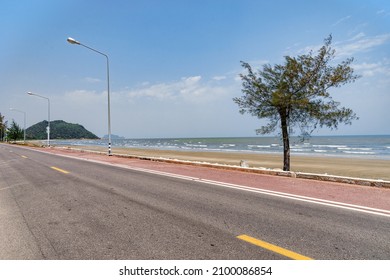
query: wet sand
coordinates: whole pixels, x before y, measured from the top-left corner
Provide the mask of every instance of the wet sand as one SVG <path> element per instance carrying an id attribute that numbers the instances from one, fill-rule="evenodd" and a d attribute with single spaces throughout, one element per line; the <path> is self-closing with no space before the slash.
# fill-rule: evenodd
<path id="1" fill-rule="evenodd" d="M 299 156 L 293 155 L 291 158 L 291 171 L 334 175 L 358 178 L 375 179 L 390 181 L 390 160 L 351 158 L 346 158 L 322 156 Z M 242 159 L 251 167 L 259 167 L 275 169 L 282 169 L 283 159 L 283 155 L 269 154 L 261 154 L 228 152 L 179 151 L 148 149 L 124 148 L 112 148 L 113 153 L 123 154 L 146 157 L 155 157 L 211 163 L 216 163 L 239 166 Z M 107 151 L 106 147 L 86 146 L 78 146 L 73 148 L 92 150 Z"/>

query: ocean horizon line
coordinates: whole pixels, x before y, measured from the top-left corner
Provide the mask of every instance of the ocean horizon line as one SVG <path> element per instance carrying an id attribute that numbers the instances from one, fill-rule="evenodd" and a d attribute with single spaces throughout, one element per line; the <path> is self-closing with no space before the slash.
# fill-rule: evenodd
<path id="1" fill-rule="evenodd" d="M 281 136 L 276 135 L 272 136 L 268 135 L 244 136 L 203 136 L 205 137 L 199 136 L 185 136 L 173 137 L 169 136 L 163 137 L 128 137 L 116 135 L 112 139 L 112 140 L 121 139 L 133 140 L 156 139 L 210 139 L 239 138 L 280 138 Z M 308 135 L 304 136 L 305 139 L 309 139 L 313 137 L 390 137 L 390 134 L 347 134 L 343 135 L 339 134 L 341 135 Z M 298 135 L 293 135 L 289 137 L 292 138 L 302 138 L 302 136 Z M 104 135 L 104 136 L 99 139 L 108 139 L 107 135 Z"/>

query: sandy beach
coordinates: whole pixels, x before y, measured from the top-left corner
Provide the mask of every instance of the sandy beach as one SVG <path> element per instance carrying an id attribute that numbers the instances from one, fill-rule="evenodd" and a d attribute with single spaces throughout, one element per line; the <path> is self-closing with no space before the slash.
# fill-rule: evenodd
<path id="1" fill-rule="evenodd" d="M 390 181 L 390 161 L 377 159 L 345 158 L 321 156 L 293 156 L 291 158 L 291 171 L 334 175 L 358 178 L 375 179 Z M 115 148 L 111 149 L 114 153 L 148 157 L 155 157 L 211 163 L 216 163 L 239 166 L 242 159 L 251 167 L 259 167 L 275 169 L 282 169 L 282 155 L 227 152 L 180 151 L 172 150 L 141 149 L 131 148 Z M 106 151 L 108 148 L 95 146 L 77 146 L 78 149 L 101 151 Z"/>

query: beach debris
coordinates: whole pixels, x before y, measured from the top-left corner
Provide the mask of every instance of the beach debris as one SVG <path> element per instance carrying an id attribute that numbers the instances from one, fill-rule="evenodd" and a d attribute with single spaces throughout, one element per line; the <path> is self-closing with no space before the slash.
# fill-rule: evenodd
<path id="1" fill-rule="evenodd" d="M 240 166 L 243 167 L 249 167 L 249 163 L 248 165 L 247 161 L 243 160 L 240 161 Z"/>

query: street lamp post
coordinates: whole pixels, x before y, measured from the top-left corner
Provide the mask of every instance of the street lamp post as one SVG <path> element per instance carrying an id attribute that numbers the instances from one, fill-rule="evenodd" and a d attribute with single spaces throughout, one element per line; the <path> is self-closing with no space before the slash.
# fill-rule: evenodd
<path id="1" fill-rule="evenodd" d="M 30 92 L 27 92 L 28 95 L 33 95 L 47 100 L 48 102 L 48 118 L 47 135 L 47 146 L 50 147 L 50 99 L 46 97 Z"/>
<path id="2" fill-rule="evenodd" d="M 26 112 L 13 108 L 10 108 L 11 111 L 16 111 L 24 114 L 24 144 L 26 141 Z"/>
<path id="3" fill-rule="evenodd" d="M 70 44 L 73 44 L 80 45 L 95 52 L 104 56 L 105 56 L 107 64 L 107 85 L 108 105 L 108 155 L 111 156 L 111 130 L 110 103 L 110 92 L 109 73 L 109 56 L 97 50 L 85 45 L 74 39 L 69 37 L 67 40 Z"/>

